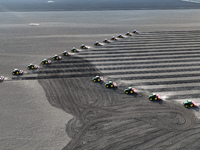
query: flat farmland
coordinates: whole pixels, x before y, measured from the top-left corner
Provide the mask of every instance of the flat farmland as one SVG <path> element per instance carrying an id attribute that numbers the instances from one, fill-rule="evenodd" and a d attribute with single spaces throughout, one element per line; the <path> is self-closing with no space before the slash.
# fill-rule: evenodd
<path id="1" fill-rule="evenodd" d="M 200 75 L 200 60 L 199 41 L 200 31 L 159 31 L 157 32 L 145 32 L 118 40 L 98 47 L 92 46 L 87 50 L 83 50 L 76 54 L 69 56 L 65 56 L 61 61 L 55 61 L 50 65 L 46 66 L 42 66 L 36 71 L 20 78 L 26 80 L 37 79 L 42 86 L 51 105 L 57 107 L 74 116 L 66 125 L 66 132 L 72 140 L 62 149 L 66 150 L 79 149 L 97 149 L 120 149 L 132 149 L 136 150 L 143 149 L 199 149 L 200 133 L 199 109 L 185 109 L 182 103 L 188 99 L 194 100 L 199 105 Z M 152 102 L 148 100 L 148 95 L 154 92 L 162 97 L 163 101 L 159 102 Z M 131 86 L 138 90 L 138 95 L 128 95 L 124 94 L 124 89 Z M 110 80 L 114 81 L 118 84 L 118 88 L 114 89 L 107 89 L 104 84 Z M 104 83 L 93 83 L 92 78 L 97 75 L 104 76 Z"/>

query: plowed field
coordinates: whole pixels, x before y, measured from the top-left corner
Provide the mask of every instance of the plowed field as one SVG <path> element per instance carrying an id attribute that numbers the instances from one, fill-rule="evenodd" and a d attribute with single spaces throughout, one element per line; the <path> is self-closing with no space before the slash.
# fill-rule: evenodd
<path id="1" fill-rule="evenodd" d="M 200 53 L 199 49 L 200 45 L 200 31 L 161 31 L 157 32 L 147 32 L 129 37 L 98 47 L 94 47 L 71 56 L 64 57 L 59 61 L 54 61 L 50 66 L 40 66 L 39 70 L 35 72 L 35 76 L 30 75 L 22 77 L 21 79 L 38 79 L 43 88 L 50 103 L 54 106 L 62 109 L 75 117 L 66 125 L 66 132 L 73 139 L 62 149 L 67 150 L 77 149 L 82 150 L 98 150 L 102 149 L 106 150 L 124 150 L 131 149 L 135 150 L 154 149 L 171 149 L 175 150 L 192 149 L 200 149 L 200 133 L 199 108 L 187 109 L 181 104 L 189 98 L 199 103 L 200 79 L 199 80 L 200 72 Z M 114 89 L 107 89 L 104 83 L 93 83 L 92 78 L 97 75 L 102 75 L 105 82 L 110 80 L 114 81 L 118 84 L 118 88 Z M 159 102 L 152 102 L 148 100 L 148 95 L 155 91 L 162 97 L 163 101 Z M 131 86 L 138 90 L 138 95 L 128 95 L 124 94 L 124 89 Z"/>

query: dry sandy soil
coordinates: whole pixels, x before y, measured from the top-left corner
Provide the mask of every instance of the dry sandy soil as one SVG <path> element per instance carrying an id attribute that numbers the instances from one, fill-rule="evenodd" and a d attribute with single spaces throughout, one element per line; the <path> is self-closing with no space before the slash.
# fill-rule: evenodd
<path id="1" fill-rule="evenodd" d="M 7 150 L 25 150 L 92 149 L 161 149 L 199 149 L 199 109 L 185 109 L 181 103 L 190 98 L 199 104 L 199 63 L 199 38 L 200 34 L 199 27 L 199 10 L 134 10 L 132 11 L 91 11 L 60 11 L 38 12 L 1 12 L 0 17 L 2 21 L 0 26 L 1 64 L 0 75 L 4 75 L 6 79 L 0 86 L 1 103 L 0 108 L 0 136 L 0 149 Z M 60 61 L 55 61 L 49 66 L 42 66 L 36 71 L 30 71 L 25 68 L 31 63 L 39 64 L 42 59 L 52 57 L 55 53 L 60 54 L 65 50 L 69 50 L 74 46 L 78 48 L 83 43 L 92 47 L 88 50 L 84 50 L 69 57 L 65 57 Z M 111 36 L 133 30 L 138 29 L 140 34 L 129 37 L 98 47 L 91 46 L 97 40 L 102 41 L 105 37 L 109 39 Z M 91 79 L 97 75 L 102 75 L 105 82 L 112 80 L 117 82 L 118 88 L 114 90 L 105 88 L 104 84 L 94 83 Z M 161 103 L 148 101 L 148 96 L 153 92 L 158 93 L 163 99 Z M 131 85 L 138 90 L 138 95 L 125 95 L 123 90 Z M 24 76 L 18 78 L 11 76 L 12 68 L 24 69 Z"/>
<path id="2" fill-rule="evenodd" d="M 200 149 L 199 143 L 200 139 L 199 133 L 200 131 L 199 109 L 185 109 L 182 102 L 190 98 L 198 103 L 199 89 L 200 62 L 199 41 L 200 31 L 160 31 L 156 32 L 145 32 L 135 35 L 98 47 L 93 47 L 88 50 L 83 50 L 79 54 L 62 57 L 64 59 L 57 61 L 54 60 L 52 65 L 42 66 L 32 74 L 19 78 L 25 80 L 37 79 L 42 86 L 51 105 L 59 108 L 74 116 L 69 122 L 66 127 L 66 131 L 72 140 L 62 150 L 82 149 L 93 150 L 107 149 L 118 150 L 132 149 L 136 150 L 149 149 L 171 149 L 175 150 L 192 149 Z M 104 83 L 93 83 L 92 78 L 96 75 L 103 75 L 105 83 L 110 80 L 116 81 L 118 85 L 118 89 L 107 89 Z M 152 102 L 148 100 L 148 95 L 155 92 L 161 95 L 163 101 L 159 102 Z M 138 90 L 138 95 L 128 95 L 124 94 L 124 89 L 131 86 Z"/>

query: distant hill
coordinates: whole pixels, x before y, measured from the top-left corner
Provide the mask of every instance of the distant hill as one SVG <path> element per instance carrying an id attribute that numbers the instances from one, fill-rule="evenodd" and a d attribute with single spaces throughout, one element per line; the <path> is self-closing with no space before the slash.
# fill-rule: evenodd
<path id="1" fill-rule="evenodd" d="M 0 11 L 40 11 L 55 10 L 53 11 L 62 10 L 129 10 L 148 9 L 190 9 L 194 8 L 195 9 L 200 8 L 200 4 L 198 3 L 190 3 L 179 0 L 1 0 L 0 3 Z"/>

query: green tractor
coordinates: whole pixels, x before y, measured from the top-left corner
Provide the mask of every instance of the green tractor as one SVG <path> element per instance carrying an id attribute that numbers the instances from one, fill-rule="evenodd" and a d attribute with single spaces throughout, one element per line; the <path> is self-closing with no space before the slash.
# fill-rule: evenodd
<path id="1" fill-rule="evenodd" d="M 124 90 L 125 94 L 136 94 L 137 92 L 135 91 L 137 90 L 131 87 L 127 87 L 129 88 Z"/>
<path id="2" fill-rule="evenodd" d="M 43 59 L 45 60 L 42 60 L 41 64 L 45 65 L 46 64 L 51 64 L 51 60 Z"/>
<path id="3" fill-rule="evenodd" d="M 188 101 L 183 103 L 186 108 L 193 107 L 197 107 L 197 105 L 194 101 L 190 100 L 186 100 Z"/>
<path id="4" fill-rule="evenodd" d="M 63 58 L 61 56 L 55 55 L 53 58 L 53 60 L 61 60 Z"/>
<path id="5" fill-rule="evenodd" d="M 74 46 L 71 50 L 71 52 L 77 53 L 78 52 L 79 52 Z"/>
<path id="6" fill-rule="evenodd" d="M 102 82 L 103 81 L 103 77 L 97 76 L 92 79 L 94 82 Z"/>
<path id="7" fill-rule="evenodd" d="M 118 85 L 114 82 L 110 81 L 109 82 L 105 84 L 106 88 L 116 88 L 117 86 Z"/>
<path id="8" fill-rule="evenodd" d="M 154 93 L 153 94 L 149 96 L 149 100 L 151 101 L 155 100 L 153 101 L 157 101 L 158 99 L 158 101 L 162 99 L 161 98 L 158 94 Z"/>
<path id="9" fill-rule="evenodd" d="M 70 54 L 66 51 L 65 51 L 61 54 L 64 56 L 69 56 Z"/>
<path id="10" fill-rule="evenodd" d="M 88 49 L 88 46 L 87 46 L 83 44 L 79 47 L 82 49 Z"/>
<path id="11" fill-rule="evenodd" d="M 14 69 L 12 73 L 14 75 L 23 75 L 23 70 L 15 69 Z"/>
<path id="12" fill-rule="evenodd" d="M 33 64 L 29 64 L 31 65 L 28 65 L 27 69 L 30 70 L 34 70 L 38 69 L 38 66 Z"/>
<path id="13" fill-rule="evenodd" d="M 112 37 L 111 38 L 112 41 L 116 41 L 118 39 L 114 36 Z"/>

